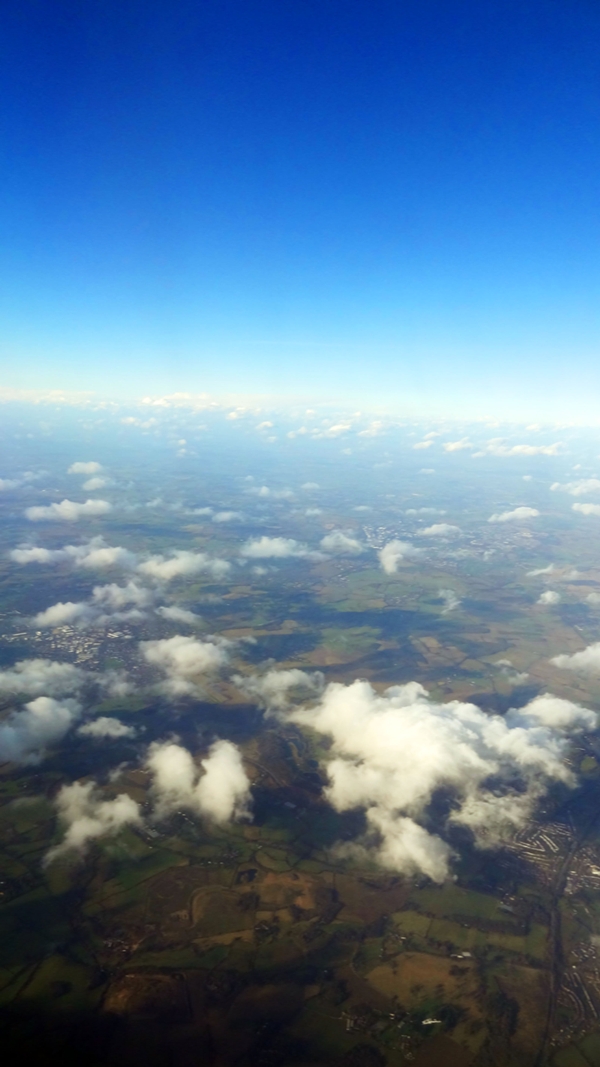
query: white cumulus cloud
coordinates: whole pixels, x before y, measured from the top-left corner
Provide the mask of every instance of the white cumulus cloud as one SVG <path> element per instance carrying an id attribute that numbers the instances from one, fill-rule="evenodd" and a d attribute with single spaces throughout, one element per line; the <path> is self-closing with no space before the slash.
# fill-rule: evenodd
<path id="1" fill-rule="evenodd" d="M 65 834 L 62 841 L 47 852 L 44 861 L 46 865 L 71 852 L 83 855 L 91 841 L 106 836 L 116 836 L 126 825 L 139 825 L 142 821 L 140 807 L 131 797 L 123 793 L 111 800 L 103 800 L 95 783 L 91 781 L 86 783 L 76 782 L 61 788 L 56 799 L 59 821 L 65 828 Z"/>
<path id="2" fill-rule="evenodd" d="M 594 478 L 580 479 L 573 482 L 562 484 L 558 482 L 553 483 L 550 487 L 552 491 L 564 491 L 574 496 L 578 496 L 600 491 L 600 479 Z"/>
<path id="3" fill-rule="evenodd" d="M 227 741 L 219 740 L 212 745 L 208 756 L 200 761 L 200 767 L 195 763 L 190 752 L 175 742 L 155 743 L 150 747 L 147 765 L 153 776 L 152 790 L 156 803 L 156 816 L 160 818 L 182 807 L 186 808 L 217 823 L 222 823 L 249 817 L 250 784 L 243 767 L 241 754 L 237 746 Z"/>
<path id="4" fill-rule="evenodd" d="M 560 654 L 552 658 L 550 662 L 554 665 L 560 668 L 575 671 L 584 674 L 594 674 L 600 672 L 600 641 L 587 646 L 584 650 L 571 654 Z"/>
<path id="5" fill-rule="evenodd" d="M 24 693 L 36 695 L 56 696 L 76 692 L 85 684 L 89 677 L 86 672 L 71 664 L 39 658 L 17 661 L 13 667 L 0 672 L 0 693 Z"/>
<path id="6" fill-rule="evenodd" d="M 168 559 L 161 555 L 152 556 L 137 566 L 138 573 L 162 582 L 166 582 L 182 577 L 205 573 L 216 579 L 221 579 L 229 573 L 231 566 L 227 561 L 210 557 L 204 553 L 197 553 L 186 550 L 177 550 Z"/>
<path id="7" fill-rule="evenodd" d="M 133 737 L 137 734 L 135 728 L 125 725 L 121 720 L 111 717 L 102 716 L 79 727 L 77 731 L 78 734 L 91 737 L 95 739 L 114 739 L 126 737 Z"/>
<path id="8" fill-rule="evenodd" d="M 380 565 L 384 572 L 388 574 L 393 574 L 397 572 L 399 563 L 403 560 L 408 559 L 413 559 L 420 555 L 420 550 L 415 548 L 412 544 L 396 539 L 394 539 L 386 544 L 378 553 Z"/>
<path id="9" fill-rule="evenodd" d="M 332 745 L 325 762 L 329 781 L 325 796 L 336 810 L 364 809 L 369 830 L 365 840 L 342 846 L 345 851 L 363 849 L 381 865 L 408 873 L 423 872 L 439 883 L 448 876 L 452 851 L 443 836 L 447 825 L 438 821 L 435 833 L 429 828 L 429 807 L 435 792 L 442 788 L 453 793 L 455 806 L 449 821 L 469 827 L 480 847 L 496 844 L 505 835 L 526 824 L 538 799 L 553 780 L 572 786 L 576 780 L 564 761 L 568 748 L 568 732 L 587 727 L 597 717 L 588 710 L 548 695 L 502 717 L 486 714 L 476 705 L 454 701 L 444 704 L 432 700 L 420 684 L 413 682 L 377 694 L 366 680 L 347 685 L 332 682 L 315 705 L 281 713 L 288 719 L 330 737 Z"/>
<path id="10" fill-rule="evenodd" d="M 288 705 L 291 693 L 295 693 L 302 699 L 318 694 L 322 691 L 324 683 L 324 677 L 322 673 L 317 671 L 310 674 L 297 668 L 286 670 L 273 669 L 260 676 L 247 676 L 235 675 L 232 680 L 239 689 L 263 707 L 269 709 L 280 709 Z"/>
<path id="11" fill-rule="evenodd" d="M 448 538 L 460 535 L 461 531 L 458 526 L 446 523 L 437 523 L 416 532 L 420 536 Z"/>
<path id="12" fill-rule="evenodd" d="M 192 611 L 174 605 L 172 606 L 161 606 L 156 609 L 156 613 L 165 619 L 172 622 L 179 623 L 184 623 L 188 625 L 197 625 L 202 622 L 201 617 Z"/>
<path id="13" fill-rule="evenodd" d="M 554 605 L 560 602 L 561 596 L 559 592 L 548 590 L 542 593 L 538 599 L 537 603 L 541 605 Z"/>
<path id="14" fill-rule="evenodd" d="M 315 555 L 306 546 L 292 538 L 263 536 L 259 538 L 251 539 L 242 546 L 240 553 L 243 557 L 256 559 L 265 558 L 288 558 L 293 557 L 306 558 Z"/>
<path id="15" fill-rule="evenodd" d="M 493 514 L 488 520 L 489 523 L 502 523 L 512 521 L 523 521 L 540 516 L 540 513 L 537 509 L 525 506 L 519 506 L 512 510 L 508 510 L 504 512 Z"/>
<path id="16" fill-rule="evenodd" d="M 590 515 L 599 516 L 600 514 L 600 505 L 591 503 L 576 503 L 572 505 L 572 510 L 588 516 Z"/>
<path id="17" fill-rule="evenodd" d="M 320 543 L 321 549 L 325 552 L 333 554 L 341 554 L 354 555 L 362 553 L 364 547 L 356 538 L 347 535 L 340 531 L 333 531 L 323 537 Z"/>
<path id="18" fill-rule="evenodd" d="M 47 746 L 57 743 L 64 737 L 81 712 L 81 707 L 76 701 L 71 699 L 60 701 L 48 696 L 40 696 L 25 705 L 23 710 L 14 711 L 0 725 L 0 761 L 9 761 L 21 763 L 36 763 L 40 761 Z"/>
<path id="19" fill-rule="evenodd" d="M 171 638 L 141 642 L 140 646 L 143 656 L 147 663 L 157 668 L 166 676 L 162 686 L 164 691 L 175 696 L 195 694 L 199 692 L 199 682 L 202 676 L 218 671 L 228 662 L 227 643 L 222 640 L 218 643 L 189 636 L 177 635 Z"/>
<path id="20" fill-rule="evenodd" d="M 89 518 L 96 517 L 106 514 L 112 510 L 112 506 L 108 501 L 97 499 L 89 499 L 82 503 L 75 502 L 65 498 L 61 503 L 53 503 L 47 506 L 36 506 L 28 507 L 25 511 L 25 516 L 31 521 L 62 521 L 75 522 L 82 518 Z"/>
<path id="21" fill-rule="evenodd" d="M 90 461 L 88 462 L 74 462 L 68 469 L 68 473 L 73 474 L 91 475 L 99 473 L 103 468 L 100 462 Z"/>

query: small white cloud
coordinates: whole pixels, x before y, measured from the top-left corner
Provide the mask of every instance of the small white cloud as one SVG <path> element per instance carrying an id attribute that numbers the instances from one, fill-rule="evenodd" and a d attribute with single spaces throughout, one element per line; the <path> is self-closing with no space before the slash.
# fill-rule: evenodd
<path id="1" fill-rule="evenodd" d="M 594 478 L 588 478 L 564 484 L 556 482 L 551 485 L 551 491 L 563 491 L 575 496 L 585 495 L 600 491 L 600 479 Z"/>
<path id="2" fill-rule="evenodd" d="M 216 579 L 221 579 L 229 573 L 231 566 L 227 561 L 210 557 L 203 553 L 196 553 L 185 550 L 177 550 L 168 559 L 161 555 L 152 556 L 147 560 L 137 565 L 137 571 L 147 577 L 166 582 L 181 577 L 196 574 L 207 573 Z"/>
<path id="3" fill-rule="evenodd" d="M 290 693 L 295 693 L 301 700 L 316 695 L 322 691 L 324 683 L 324 677 L 321 672 L 314 672 L 310 674 L 294 667 L 288 670 L 271 670 L 261 676 L 247 676 L 235 675 L 232 680 L 241 691 L 269 710 L 285 708 L 290 702 Z"/>
<path id="4" fill-rule="evenodd" d="M 591 515 L 600 516 L 600 505 L 589 503 L 576 503 L 572 505 L 572 510 L 588 516 Z"/>
<path id="5" fill-rule="evenodd" d="M 451 442 L 447 442 L 443 444 L 444 451 L 448 452 L 450 453 L 467 449 L 474 447 L 468 438 L 466 438 Z"/>
<path id="6" fill-rule="evenodd" d="M 85 491 L 96 491 L 110 485 L 111 483 L 110 479 L 103 477 L 94 477 L 85 481 L 82 486 Z"/>
<path id="7" fill-rule="evenodd" d="M 67 473 L 72 474 L 93 475 L 99 473 L 103 468 L 101 464 L 94 461 L 88 462 L 75 462 L 69 467 Z"/>
<path id="8" fill-rule="evenodd" d="M 549 590 L 543 592 L 538 599 L 537 603 L 541 605 L 554 605 L 559 603 L 561 599 L 560 593 Z"/>
<path id="9" fill-rule="evenodd" d="M 102 537 L 96 537 L 82 545 L 67 545 L 60 549 L 51 550 L 37 546 L 22 545 L 8 553 L 12 560 L 22 565 L 33 563 L 52 565 L 64 562 L 69 562 L 78 567 L 83 567 L 91 569 L 100 569 L 113 567 L 132 568 L 136 563 L 136 558 L 134 554 L 119 546 L 112 547 L 107 545 Z"/>
<path id="10" fill-rule="evenodd" d="M 520 506 L 515 509 L 493 514 L 488 520 L 489 523 L 502 523 L 512 521 L 523 521 L 540 516 L 540 513 L 537 509 L 524 506 Z"/>
<path id="11" fill-rule="evenodd" d="M 306 491 L 314 491 L 319 490 L 320 487 L 318 483 L 309 481 L 303 484 L 301 488 Z"/>
<path id="12" fill-rule="evenodd" d="M 46 506 L 36 506 L 28 507 L 25 511 L 25 516 L 31 521 L 60 521 L 75 522 L 82 518 L 92 518 L 106 514 L 112 510 L 112 505 L 107 501 L 96 499 L 89 499 L 83 503 L 78 503 L 65 498 L 63 501 Z"/>
<path id="13" fill-rule="evenodd" d="M 425 450 L 431 447 L 435 442 L 432 440 L 422 440 L 413 445 L 412 448 L 414 450 Z"/>
<path id="14" fill-rule="evenodd" d="M 584 649 L 571 655 L 567 654 L 561 654 L 551 658 L 550 662 L 554 665 L 562 669 L 570 670 L 584 674 L 595 674 L 600 672 L 600 642 L 589 645 Z"/>
<path id="15" fill-rule="evenodd" d="M 355 538 L 347 535 L 340 531 L 334 531 L 321 538 L 320 546 L 323 551 L 331 554 L 356 555 L 362 553 L 364 546 Z"/>
<path id="16" fill-rule="evenodd" d="M 244 517 L 241 512 L 233 511 L 220 511 L 215 514 L 211 520 L 215 523 L 227 523 L 231 522 L 242 521 Z"/>
<path id="17" fill-rule="evenodd" d="M 0 693 L 25 693 L 33 695 L 56 696 L 76 692 L 90 679 L 87 673 L 74 665 L 40 658 L 17 661 L 13 667 L 0 672 Z"/>
<path id="18" fill-rule="evenodd" d="M 260 487 L 251 487 L 245 491 L 248 493 L 264 499 L 268 498 L 277 500 L 278 499 L 291 499 L 295 495 L 291 489 L 287 489 L 275 490 L 263 485 Z"/>
<path id="19" fill-rule="evenodd" d="M 199 769 L 188 750 L 173 742 L 155 744 L 150 747 L 147 765 L 153 776 L 152 790 L 156 801 L 156 815 L 159 819 L 182 807 L 186 808 L 217 823 L 224 823 L 237 819 L 249 819 L 250 784 L 243 767 L 241 754 L 237 746 L 228 741 L 220 740 L 212 745 L 208 757 L 200 761 Z"/>
<path id="20" fill-rule="evenodd" d="M 156 613 L 169 621 L 177 623 L 184 623 L 190 625 L 196 625 L 202 622 L 202 618 L 190 610 L 175 605 L 171 606 L 163 606 L 156 609 Z"/>
<path id="21" fill-rule="evenodd" d="M 546 455 L 553 456 L 558 455 L 561 446 L 558 442 L 551 445 L 543 446 L 544 445 L 537 446 L 525 444 L 521 444 L 510 446 L 504 444 L 501 439 L 497 439 L 488 443 L 486 451 L 491 454 L 502 457 L 519 456 Z"/>
<path id="22" fill-rule="evenodd" d="M 166 677 L 162 685 L 163 690 L 173 696 L 195 695 L 201 691 L 199 687 L 200 679 L 204 676 L 218 671 L 228 662 L 227 641 L 203 640 L 189 636 L 177 635 L 171 638 L 141 642 L 140 647 L 143 656 L 147 663 L 158 668 Z"/>
<path id="23" fill-rule="evenodd" d="M 21 483 L 19 481 L 12 479 L 0 479 L 0 492 L 9 491 L 20 486 Z"/>
<path id="24" fill-rule="evenodd" d="M 420 550 L 415 548 L 412 544 L 396 539 L 394 539 L 386 544 L 378 553 L 381 568 L 387 574 L 393 574 L 397 572 L 399 563 L 403 560 L 413 559 L 421 555 Z"/>
<path id="25" fill-rule="evenodd" d="M 42 757 L 47 746 L 59 742 L 65 735 L 81 712 L 81 706 L 73 699 L 59 701 L 48 696 L 40 696 L 25 705 L 23 710 L 13 712 L 0 725 L 0 761 L 8 761 L 20 763 L 38 763 Z"/>
<path id="26" fill-rule="evenodd" d="M 306 546 L 292 538 L 276 537 L 264 536 L 250 540 L 241 548 L 240 553 L 245 558 L 286 558 L 293 557 L 306 558 L 320 555 L 310 551 Z"/>
<path id="27" fill-rule="evenodd" d="M 526 576 L 532 577 L 537 576 L 541 576 L 553 573 L 556 569 L 554 564 L 550 564 L 543 568 L 539 568 L 526 572 Z"/>
<path id="28" fill-rule="evenodd" d="M 33 625 L 44 628 L 49 627 L 57 627 L 74 623 L 90 619 L 92 613 L 89 605 L 85 602 L 59 602 L 34 616 L 32 620 Z"/>
<path id="29" fill-rule="evenodd" d="M 438 523 L 417 531 L 418 536 L 434 537 L 449 538 L 458 536 L 462 533 L 459 527 L 446 523 Z"/>
<path id="30" fill-rule="evenodd" d="M 102 716 L 83 725 L 78 728 L 77 733 L 83 736 L 87 736 L 97 739 L 116 739 L 126 737 L 132 738 L 136 735 L 136 731 L 132 726 L 127 726 L 120 720 L 115 718 Z"/>
<path id="31" fill-rule="evenodd" d="M 121 794 L 111 800 L 102 800 L 95 783 L 91 782 L 84 783 L 76 782 L 71 785 L 62 787 L 56 798 L 59 822 L 66 827 L 65 835 L 61 843 L 48 851 L 44 861 L 47 866 L 63 855 L 73 852 L 83 855 L 90 841 L 106 836 L 116 836 L 125 825 L 139 825 L 142 821 L 140 807 L 128 794 Z"/>
<path id="32" fill-rule="evenodd" d="M 453 590 L 449 589 L 440 589 L 438 593 L 439 598 L 441 599 L 443 603 L 442 614 L 447 614 L 455 609 L 460 605 L 461 601 Z"/>

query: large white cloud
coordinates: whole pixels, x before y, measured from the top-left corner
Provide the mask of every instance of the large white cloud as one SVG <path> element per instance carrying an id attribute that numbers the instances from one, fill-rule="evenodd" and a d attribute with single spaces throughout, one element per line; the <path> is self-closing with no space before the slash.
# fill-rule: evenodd
<path id="1" fill-rule="evenodd" d="M 380 695 L 364 680 L 349 685 L 329 684 L 317 704 L 282 713 L 285 717 L 331 738 L 332 746 L 326 762 L 329 782 L 325 795 L 338 812 L 362 807 L 370 830 L 366 840 L 344 848 L 365 848 L 378 863 L 409 873 L 419 871 L 440 882 L 448 875 L 451 851 L 443 837 L 445 824 L 429 827 L 429 804 L 438 789 L 452 792 L 456 803 L 450 821 L 470 827 L 480 846 L 492 845 L 527 821 L 536 802 L 552 780 L 574 785 L 575 778 L 564 761 L 568 748 L 568 732 L 597 725 L 596 714 L 548 694 L 502 717 L 486 714 L 477 706 L 456 701 L 441 704 L 431 699 L 418 682 L 390 688 Z"/>
<path id="2" fill-rule="evenodd" d="M 33 617 L 32 624 L 42 628 L 50 628 L 77 623 L 86 623 L 91 621 L 92 613 L 89 605 L 85 602 L 59 602 L 40 612 Z"/>
<path id="3" fill-rule="evenodd" d="M 45 506 L 36 506 L 28 507 L 25 511 L 25 516 L 31 521 L 62 521 L 75 522 L 82 518 L 89 518 L 96 517 L 106 514 L 112 510 L 112 505 L 104 500 L 91 498 L 82 503 L 80 503 L 65 499 L 59 503 L 55 503 Z"/>
<path id="4" fill-rule="evenodd" d="M 594 674 L 600 672 L 600 641 L 587 646 L 584 650 L 571 654 L 560 654 L 552 658 L 550 662 L 554 665 L 560 668 L 574 671 L 585 674 Z"/>
<path id="5" fill-rule="evenodd" d="M 162 582 L 167 582 L 180 577 L 206 573 L 217 579 L 224 578 L 229 572 L 232 566 L 226 561 L 210 557 L 204 553 L 197 553 L 186 550 L 176 550 L 168 559 L 161 555 L 152 556 L 147 560 L 138 565 L 138 573 Z"/>
<path id="6" fill-rule="evenodd" d="M 120 794 L 112 800 L 102 800 L 95 782 L 91 781 L 86 783 L 77 782 L 61 788 L 56 799 L 59 820 L 66 830 L 63 841 L 49 850 L 45 858 L 45 864 L 49 864 L 62 856 L 71 852 L 83 854 L 91 841 L 103 837 L 116 835 L 127 825 L 139 825 L 142 821 L 140 806 L 126 794 Z"/>
<path id="7" fill-rule="evenodd" d="M 77 701 L 71 699 L 60 701 L 48 696 L 40 696 L 25 705 L 24 709 L 12 712 L 7 719 L 0 724 L 0 761 L 9 761 L 21 763 L 37 763 L 42 757 L 47 746 L 59 742 L 82 711 Z"/>
<path id="8" fill-rule="evenodd" d="M 512 521 L 522 521 L 537 517 L 541 514 L 537 509 L 525 506 L 519 506 L 514 509 L 505 511 L 501 513 L 494 513 L 488 520 L 489 523 L 502 523 Z"/>
<path id="9" fill-rule="evenodd" d="M 166 676 L 162 686 L 164 691 L 174 696 L 193 695 L 199 692 L 199 683 L 202 676 L 218 671 L 228 662 L 227 641 L 201 640 L 190 636 L 176 635 L 171 638 L 141 642 L 140 646 L 143 656 L 147 663 L 157 668 Z"/>
<path id="10" fill-rule="evenodd" d="M 412 544 L 396 539 L 394 539 L 386 544 L 378 553 L 380 564 L 384 572 L 388 574 L 393 574 L 397 572 L 399 563 L 405 559 L 411 559 L 417 557 L 421 554 L 419 549 L 416 549 Z"/>
<path id="11" fill-rule="evenodd" d="M 173 742 L 157 743 L 150 747 L 147 764 L 153 776 L 152 790 L 156 801 L 156 816 L 160 818 L 182 807 L 189 809 L 218 823 L 247 817 L 250 795 L 250 784 L 243 767 L 241 754 L 236 745 L 220 739 L 212 745 L 208 757 L 200 761 L 199 769 L 188 750 Z"/>

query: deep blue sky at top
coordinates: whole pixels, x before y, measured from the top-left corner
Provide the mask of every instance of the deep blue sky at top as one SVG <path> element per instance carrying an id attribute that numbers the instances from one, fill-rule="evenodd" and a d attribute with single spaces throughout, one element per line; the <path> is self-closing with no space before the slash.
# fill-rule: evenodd
<path id="1" fill-rule="evenodd" d="M 510 407 L 520 396 L 560 414 L 563 397 L 571 415 L 600 382 L 600 6 L 593 0 L 209 0 L 5 0 L 0 15 L 0 124 L 3 157 L 0 196 L 1 346 L 4 384 L 126 392 L 198 390 L 361 397 L 426 405 L 437 396 L 476 407 L 492 395 Z"/>

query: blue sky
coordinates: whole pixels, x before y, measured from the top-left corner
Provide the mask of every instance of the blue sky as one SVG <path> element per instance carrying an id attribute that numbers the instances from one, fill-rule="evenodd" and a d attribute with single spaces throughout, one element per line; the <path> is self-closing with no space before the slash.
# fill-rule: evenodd
<path id="1" fill-rule="evenodd" d="M 600 8 L 589 0 L 529 2 L 475 0 L 249 1 L 69 0 L 6 0 L 0 16 L 0 107 L 3 153 L 0 205 L 1 354 L 4 386 L 94 390 L 131 396 L 180 390 L 310 396 L 476 414 L 479 410 L 552 417 L 592 414 L 594 389 L 600 385 L 600 191 Z"/>

